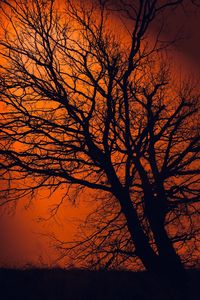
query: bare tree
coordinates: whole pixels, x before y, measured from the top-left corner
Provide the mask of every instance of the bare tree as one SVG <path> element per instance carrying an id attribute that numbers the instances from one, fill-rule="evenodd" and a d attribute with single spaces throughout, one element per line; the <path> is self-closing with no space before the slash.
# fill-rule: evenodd
<path id="1" fill-rule="evenodd" d="M 162 50 L 166 45 L 159 41 L 159 33 L 154 43 L 148 43 L 147 35 L 152 22 L 167 9 L 174 8 L 184 1 L 121 1 L 114 7 L 112 1 L 92 1 L 88 3 L 67 1 L 65 8 L 59 8 L 54 0 L 21 0 L 9 2 L 5 1 L 1 7 L 2 38 L 0 42 L 1 69 L 0 82 L 1 108 L 1 162 L 2 176 L 9 184 L 8 188 L 2 189 L 2 193 L 7 192 L 7 197 L 2 203 L 13 201 L 32 194 L 39 188 L 48 187 L 53 191 L 65 186 L 66 192 L 55 209 L 55 214 L 62 201 L 74 192 L 76 196 L 85 188 L 101 191 L 101 199 L 95 198 L 97 207 L 95 217 L 100 227 L 82 242 L 77 242 L 71 249 L 81 249 L 79 258 L 86 257 L 92 262 L 91 248 L 98 255 L 98 262 L 103 261 L 107 267 L 118 259 L 118 265 L 137 256 L 146 269 L 158 274 L 176 275 L 176 282 L 183 279 L 183 266 L 176 250 L 190 240 L 195 245 L 198 231 L 194 224 L 196 216 L 199 191 L 199 176 L 198 163 L 199 159 L 198 96 L 194 89 L 183 83 L 179 90 L 172 81 L 173 77 L 162 58 Z M 111 13 L 129 20 L 129 37 L 124 39 L 112 29 Z"/>

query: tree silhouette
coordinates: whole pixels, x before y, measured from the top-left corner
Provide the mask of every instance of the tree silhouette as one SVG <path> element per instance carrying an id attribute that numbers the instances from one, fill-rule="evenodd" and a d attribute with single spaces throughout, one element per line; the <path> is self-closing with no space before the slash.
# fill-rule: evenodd
<path id="1" fill-rule="evenodd" d="M 168 66 L 163 61 L 162 50 L 167 45 L 159 40 L 159 33 L 153 43 L 146 38 L 151 23 L 167 9 L 174 8 L 184 1 L 121 1 L 113 6 L 113 1 L 93 1 L 89 3 L 66 1 L 66 6 L 59 8 L 55 1 L 32 0 L 4 1 L 1 8 L 3 17 L 1 21 L 2 31 L 0 45 L 1 64 L 0 91 L 2 105 L 1 120 L 1 163 L 2 175 L 9 185 L 1 191 L 8 196 L 1 203 L 13 201 L 32 194 L 41 187 L 49 187 L 53 192 L 59 188 L 65 188 L 66 192 L 55 209 L 54 213 L 72 190 L 77 194 L 85 188 L 101 191 L 101 199 L 96 198 L 95 224 L 99 224 L 95 232 L 83 241 L 78 243 L 70 249 L 81 249 L 79 258 L 87 257 L 92 261 L 92 252 L 99 256 L 97 261 L 104 261 L 106 266 L 110 266 L 120 252 L 121 256 L 118 263 L 127 258 L 138 257 L 146 269 L 157 274 L 167 274 L 177 281 L 183 279 L 183 265 L 174 245 L 182 246 L 189 240 L 196 240 L 198 230 L 194 223 L 197 209 L 199 176 L 198 164 L 199 156 L 198 101 L 200 96 L 187 84 L 181 83 L 181 88 L 176 87 Z M 122 20 L 128 19 L 128 38 L 124 38 L 112 29 L 112 15 L 120 16 Z"/>

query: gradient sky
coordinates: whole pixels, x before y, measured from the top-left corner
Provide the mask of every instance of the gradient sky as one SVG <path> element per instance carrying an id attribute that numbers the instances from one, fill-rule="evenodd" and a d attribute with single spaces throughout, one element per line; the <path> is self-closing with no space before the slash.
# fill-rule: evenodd
<path id="1" fill-rule="evenodd" d="M 56 217 L 48 221 L 39 222 L 40 217 L 48 218 L 49 214 L 48 211 L 52 204 L 59 195 L 57 195 L 49 199 L 44 199 L 44 192 L 41 192 L 36 201 L 30 205 L 28 209 L 24 209 L 25 203 L 20 203 L 17 208 L 15 214 L 8 212 L 5 208 L 1 208 L 0 213 L 0 266 L 23 266 L 29 264 L 46 264 L 50 267 L 57 256 L 56 250 L 52 249 L 50 240 L 43 235 L 52 231 L 60 238 L 64 240 L 72 238 L 76 230 L 76 226 L 77 222 L 73 222 L 74 218 L 82 219 L 89 210 L 89 205 L 80 204 L 74 207 L 69 203 L 64 204 L 58 213 Z M 168 15 L 167 22 L 164 31 L 163 39 L 171 39 L 179 28 L 183 38 L 174 45 L 174 50 L 170 53 L 173 59 L 172 63 L 178 72 L 182 72 L 186 74 L 191 74 L 198 79 L 200 79 L 200 19 L 200 8 L 194 7 L 189 4 L 185 8 L 181 7 L 175 11 L 171 11 Z M 120 25 L 120 21 L 115 19 L 116 27 Z M 156 29 L 156 24 L 151 34 L 154 36 Z"/>

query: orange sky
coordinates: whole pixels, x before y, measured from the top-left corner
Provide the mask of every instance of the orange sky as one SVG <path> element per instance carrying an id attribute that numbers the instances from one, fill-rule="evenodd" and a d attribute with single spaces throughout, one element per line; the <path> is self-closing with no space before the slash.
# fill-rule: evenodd
<path id="1" fill-rule="evenodd" d="M 50 198 L 44 196 L 45 192 L 41 191 L 34 202 L 32 202 L 28 209 L 24 209 L 24 207 L 27 203 L 26 201 L 19 203 L 14 214 L 12 213 L 5 212 L 5 207 L 0 209 L 0 266 L 14 266 L 37 265 L 53 266 L 57 256 L 56 250 L 52 248 L 52 244 L 50 238 L 43 236 L 45 234 L 53 232 L 59 239 L 66 240 L 72 239 L 75 233 L 78 222 L 74 222 L 74 219 L 84 219 L 90 209 L 90 204 L 84 202 L 84 198 L 89 197 L 88 193 L 81 196 L 82 200 L 75 206 L 69 203 L 64 203 L 55 217 L 47 221 L 37 221 L 41 218 L 48 218 L 49 214 L 49 210 L 55 202 L 60 196 L 58 193 Z M 169 54 L 172 58 L 172 65 L 176 70 L 176 74 L 193 74 L 194 77 L 200 78 L 199 74 L 200 58 L 195 57 L 200 50 L 200 44 L 195 44 L 193 40 L 189 46 L 184 42 L 180 42 L 177 48 Z M 179 20 L 193 20 L 190 24 L 190 34 L 196 36 L 195 30 L 198 16 L 196 15 L 191 19 L 192 14 L 186 17 L 181 12 L 179 16 Z M 116 29 L 118 27 L 122 28 L 120 21 L 115 18 L 114 23 Z M 171 29 L 169 26 L 169 32 L 165 32 L 165 36 L 170 35 L 173 30 L 173 25 Z M 175 24 L 177 16 L 172 16 L 171 25 Z M 63 265 L 63 261 L 57 264 Z M 152 31 L 152 37 L 155 35 Z"/>

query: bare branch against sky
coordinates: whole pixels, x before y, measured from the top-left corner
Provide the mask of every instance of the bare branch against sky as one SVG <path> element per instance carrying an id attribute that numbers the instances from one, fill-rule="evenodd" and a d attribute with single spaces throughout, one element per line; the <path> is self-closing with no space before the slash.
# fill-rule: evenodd
<path id="1" fill-rule="evenodd" d="M 2 22 L 0 48 L 0 93 L 2 110 L 0 119 L 1 159 L 2 176 L 9 186 L 1 191 L 4 196 L 2 204 L 28 196 L 32 197 L 37 189 L 48 187 L 53 192 L 60 188 L 67 189 L 64 197 L 58 201 L 58 205 L 74 192 L 77 198 L 80 192 L 91 190 L 97 191 L 102 199 L 94 198 L 96 205 L 95 214 L 88 218 L 88 224 L 94 223 L 97 227 L 90 236 L 68 248 L 68 253 L 75 248 L 77 257 L 96 264 L 102 264 L 108 267 L 121 264 L 128 259 L 130 264 L 137 257 L 146 269 L 158 274 L 167 274 L 172 281 L 176 278 L 176 282 L 184 280 L 184 271 L 178 249 L 189 249 L 191 260 L 195 258 L 198 232 L 195 223 L 199 198 L 199 118 L 199 91 L 189 83 L 174 81 L 174 75 L 164 59 L 167 55 L 164 51 L 169 44 L 164 43 L 159 39 L 162 27 L 160 28 L 153 43 L 148 38 L 149 28 L 160 13 L 176 7 L 184 1 L 142 1 L 130 2 L 120 1 L 120 6 L 112 7 L 112 1 L 93 1 L 89 3 L 66 1 L 66 9 L 57 9 L 57 1 L 23 0 L 6 3 L 2 8 Z M 129 20 L 130 35 L 124 39 L 122 32 L 113 30 L 112 17 L 125 18 Z M 189 258 L 183 256 L 182 260 Z"/>

